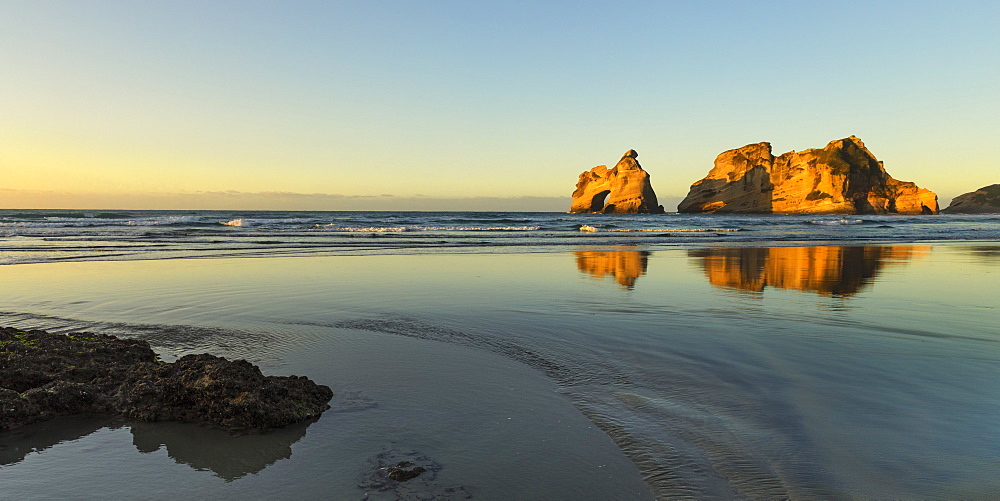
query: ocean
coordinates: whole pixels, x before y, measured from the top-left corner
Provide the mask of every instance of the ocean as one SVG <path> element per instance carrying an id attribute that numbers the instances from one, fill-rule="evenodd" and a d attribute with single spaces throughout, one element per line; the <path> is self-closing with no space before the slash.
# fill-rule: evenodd
<path id="1" fill-rule="evenodd" d="M 58 261 L 159 259 L 199 257 L 209 258 L 449 252 L 533 252 L 592 246 L 641 246 L 652 249 L 694 245 L 815 244 L 826 242 L 865 243 L 931 241 L 1000 241 L 1000 227 L 994 215 L 889 216 L 795 215 L 605 215 L 550 213 L 483 212 L 297 212 L 257 211 L 80 211 L 0 210 L 0 265 Z"/>
<path id="2" fill-rule="evenodd" d="M 264 433 L 232 433 L 188 423 L 140 423 L 105 417 L 65 418 L 0 434 L 0 499 L 220 499 L 1000 499 L 1000 482 L 993 473 L 1000 460 L 1000 349 L 1000 215 L 879 216 L 785 215 L 584 215 L 557 213 L 415 212 L 94 211 L 2 210 L 0 214 L 0 325 L 64 332 L 86 330 L 148 340 L 164 361 L 199 352 L 250 360 L 268 374 L 305 375 L 334 389 L 332 408 L 316 421 Z M 379 466 L 401 459 L 428 465 L 428 474 L 394 486 L 376 481 Z"/>

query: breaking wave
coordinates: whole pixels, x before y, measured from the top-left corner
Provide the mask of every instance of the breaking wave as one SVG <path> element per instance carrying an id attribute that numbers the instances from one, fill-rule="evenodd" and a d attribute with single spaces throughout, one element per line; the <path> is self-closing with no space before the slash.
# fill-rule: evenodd
<path id="1" fill-rule="evenodd" d="M 482 227 L 478 226 L 399 226 L 377 227 L 348 227 L 333 225 L 323 225 L 317 224 L 310 229 L 315 230 L 338 232 L 380 233 L 423 232 L 448 231 L 535 231 L 540 229 L 540 226 L 486 226 Z"/>
<path id="2" fill-rule="evenodd" d="M 720 232 L 737 232 L 742 230 L 739 228 L 652 228 L 648 229 L 642 228 L 627 228 L 625 229 L 608 229 L 607 232 L 645 232 L 668 233 L 692 233 L 711 232 L 715 233 Z"/>
<path id="3" fill-rule="evenodd" d="M 91 211 L 0 209 L 0 264 L 56 261 L 153 259 L 191 257 L 255 257 L 318 253 L 430 252 L 475 249 L 488 252 L 528 247 L 574 249 L 591 245 L 640 245 L 650 248 L 711 242 L 743 245 L 755 242 L 895 241 L 902 240 L 995 240 L 1000 238 L 1000 219 L 995 216 L 842 215 L 820 214 L 773 215 L 661 215 L 639 214 L 608 215 L 549 213 L 452 212 L 224 211 Z"/>
<path id="4" fill-rule="evenodd" d="M 819 225 L 831 226 L 848 225 L 863 224 L 867 221 L 858 219 L 839 219 L 835 220 L 810 220 L 806 221 L 806 224 Z"/>

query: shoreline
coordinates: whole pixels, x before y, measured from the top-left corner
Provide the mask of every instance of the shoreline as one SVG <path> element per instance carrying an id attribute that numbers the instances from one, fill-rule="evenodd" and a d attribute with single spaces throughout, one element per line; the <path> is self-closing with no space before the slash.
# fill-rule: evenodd
<path id="1" fill-rule="evenodd" d="M 9 263 L 0 263 L 0 267 L 9 267 L 69 263 L 108 262 L 141 262 L 203 260 L 236 260 L 249 259 L 256 260 L 298 258 L 320 258 L 443 255 L 507 255 L 530 254 L 562 254 L 580 251 L 599 251 L 634 250 L 650 252 L 666 252 L 676 250 L 694 250 L 708 248 L 762 248 L 785 247 L 846 247 L 916 245 L 949 246 L 991 246 L 1000 245 L 1000 240 L 994 239 L 971 240 L 967 239 L 899 239 L 884 238 L 880 239 L 826 240 L 771 240 L 684 242 L 669 243 L 623 242 L 511 246 L 464 246 L 424 248 L 405 248 L 319 251 L 311 250 L 284 254 L 266 253 L 257 255 L 182 255 L 167 257 L 97 257 L 54 259 Z"/>

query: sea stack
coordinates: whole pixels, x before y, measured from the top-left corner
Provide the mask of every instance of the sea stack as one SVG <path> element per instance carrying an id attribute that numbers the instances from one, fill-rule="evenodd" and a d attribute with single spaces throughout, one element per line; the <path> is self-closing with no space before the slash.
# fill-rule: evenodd
<path id="1" fill-rule="evenodd" d="M 978 190 L 960 195 L 954 198 L 946 209 L 941 212 L 962 214 L 1000 213 L 1000 183 L 980 188 Z"/>
<path id="2" fill-rule="evenodd" d="M 836 214 L 938 214 L 937 195 L 910 182 L 899 181 L 888 175 L 881 162 L 868 150 L 859 138 L 852 136 L 844 139 L 832 141 L 823 149 L 810 149 L 800 152 L 791 151 L 776 157 L 772 155 L 770 143 L 762 142 L 727 151 L 719 155 L 707 177 L 693 184 L 687 196 L 678 206 L 678 213 L 801 213 Z"/>
<path id="3" fill-rule="evenodd" d="M 610 169 L 605 165 L 601 165 L 580 174 L 576 189 L 572 195 L 570 213 L 664 213 L 664 208 L 658 204 L 657 199 L 649 180 L 649 174 L 644 171 L 636 159 L 638 155 L 636 151 L 629 149 L 614 168 Z"/>

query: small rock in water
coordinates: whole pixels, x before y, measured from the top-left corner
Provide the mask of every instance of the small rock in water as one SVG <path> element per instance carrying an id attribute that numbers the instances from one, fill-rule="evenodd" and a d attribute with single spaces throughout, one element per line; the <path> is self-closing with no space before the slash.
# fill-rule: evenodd
<path id="1" fill-rule="evenodd" d="M 423 467 L 417 466 L 412 463 L 407 461 L 402 461 L 395 466 L 387 469 L 388 473 L 388 478 L 401 482 L 403 482 L 415 478 L 427 470 Z"/>
<path id="2" fill-rule="evenodd" d="M 439 463 L 415 451 L 403 451 L 396 449 L 382 451 L 368 459 L 366 471 L 358 485 L 361 488 L 370 491 L 384 492 L 398 499 L 422 499 L 446 501 L 453 500 L 468 499 L 472 497 L 464 485 L 441 485 L 437 479 L 437 474 L 442 468 Z M 364 498 L 368 498 L 370 494 L 366 492 Z"/>

